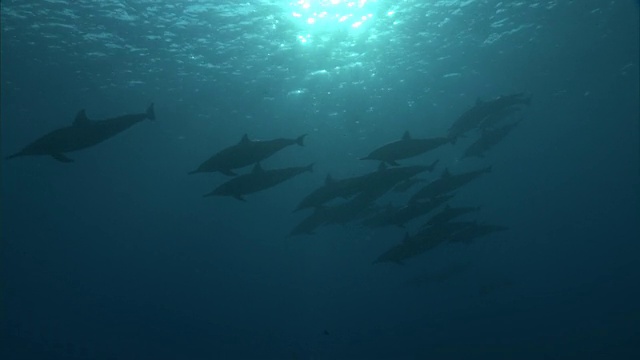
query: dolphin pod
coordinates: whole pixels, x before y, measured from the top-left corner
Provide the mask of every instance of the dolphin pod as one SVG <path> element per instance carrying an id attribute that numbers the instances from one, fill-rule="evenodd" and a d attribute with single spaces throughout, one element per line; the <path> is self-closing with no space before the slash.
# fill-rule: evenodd
<path id="1" fill-rule="evenodd" d="M 519 92 L 480 102 L 462 113 L 450 126 L 445 136 L 413 138 L 408 130 L 397 140 L 381 145 L 359 160 L 379 161 L 378 169 L 367 173 L 340 179 L 327 175 L 323 184 L 301 199 L 292 212 L 311 211 L 290 231 L 289 236 L 311 235 L 323 226 L 353 224 L 364 227 L 375 228 L 393 226 L 407 228 L 420 219 L 428 218 L 412 235 L 407 230 L 402 241 L 378 256 L 374 263 L 390 262 L 399 264 L 446 244 L 466 243 L 508 229 L 502 226 L 467 219 L 480 213 L 480 206 L 462 206 L 450 204 L 462 187 L 492 172 L 492 165 L 471 165 L 472 170 L 449 170 L 449 166 L 438 165 L 442 159 L 433 159 L 427 164 L 402 165 L 398 162 L 422 156 L 431 156 L 443 147 L 457 147 L 458 140 L 470 143 L 458 159 L 466 162 L 485 161 L 485 156 L 507 136 L 521 121 L 517 114 L 531 102 L 531 96 Z M 218 172 L 233 177 L 217 186 L 203 197 L 231 197 L 245 202 L 248 195 L 275 187 L 304 173 L 313 172 L 314 164 L 266 169 L 260 163 L 293 144 L 303 148 L 306 134 L 293 138 L 281 138 L 266 140 L 252 140 L 245 133 L 239 142 L 217 151 L 188 174 Z M 155 120 L 154 107 L 151 103 L 144 113 L 129 114 L 101 120 L 90 120 L 84 110 L 80 110 L 71 125 L 49 132 L 6 159 L 26 156 L 48 155 L 61 162 L 73 162 L 66 154 L 94 146 L 124 131 L 135 124 L 146 119 Z M 406 203 L 379 206 L 379 200 L 392 191 L 395 199 L 405 197 Z M 237 172 L 252 165 L 252 169 L 242 175 Z M 437 165 L 442 169 L 440 175 L 433 175 Z M 479 134 L 474 141 L 466 141 L 475 134 Z"/>
<path id="2" fill-rule="evenodd" d="M 491 165 L 464 171 L 450 171 L 446 165 L 439 176 L 428 178 L 417 177 L 419 173 L 433 172 L 439 160 L 435 159 L 427 169 L 410 173 L 405 171 L 412 166 L 400 166 L 399 161 L 423 155 L 428 156 L 432 151 L 449 144 L 456 146 L 458 140 L 466 142 L 475 133 L 480 135 L 457 159 L 476 158 L 482 160 L 487 153 L 500 142 L 520 123 L 521 119 L 514 120 L 523 107 L 530 104 L 531 96 L 520 93 L 478 102 L 454 121 L 445 136 L 420 139 L 413 138 L 407 130 L 401 139 L 380 146 L 361 159 L 380 161 L 380 168 L 372 173 L 337 180 L 328 175 L 323 185 L 310 193 L 300 202 L 294 211 L 312 208 L 312 212 L 292 229 L 289 236 L 312 235 L 321 227 L 333 224 L 355 223 L 361 226 L 373 228 L 393 226 L 405 227 L 422 218 L 427 218 L 414 234 L 406 233 L 402 241 L 381 254 L 373 263 L 389 262 L 399 264 L 446 244 L 469 243 L 476 239 L 507 230 L 507 227 L 482 222 L 456 219 L 462 217 L 477 216 L 481 206 L 452 206 L 451 202 L 461 188 L 492 172 Z M 391 189 L 397 194 L 408 192 L 414 187 L 418 187 L 408 198 L 406 204 L 379 206 L 376 201 Z M 395 169 L 406 176 L 400 177 L 388 171 Z"/>

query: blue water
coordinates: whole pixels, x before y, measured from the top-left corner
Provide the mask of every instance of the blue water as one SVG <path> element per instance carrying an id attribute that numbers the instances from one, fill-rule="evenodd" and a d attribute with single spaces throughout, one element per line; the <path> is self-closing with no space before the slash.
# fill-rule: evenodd
<path id="1" fill-rule="evenodd" d="M 158 120 L 143 122 L 95 147 L 67 154 L 76 161 L 66 165 L 46 156 L 2 160 L 0 359 L 630 359 L 640 356 L 640 272 L 639 9 L 635 1 L 603 0 L 513 2 L 493 0 L 384 0 L 326 5 L 311 1 L 308 9 L 294 1 L 138 1 L 4 0 L 1 4 L 1 88 L 2 152 L 6 157 L 51 130 L 69 125 L 80 108 L 93 120 L 141 112 L 154 101 Z M 440 160 L 437 171 L 423 177 L 433 180 L 445 167 L 456 173 L 492 165 L 493 172 L 461 188 L 450 203 L 482 208 L 468 218 L 510 228 L 465 244 L 446 244 L 404 262 L 372 264 L 381 253 L 402 241 L 405 232 L 414 233 L 424 220 L 416 220 L 403 228 L 367 229 L 356 222 L 322 227 L 314 235 L 287 237 L 292 228 L 311 212 L 291 212 L 301 199 L 322 184 L 327 173 L 339 179 L 375 171 L 376 162 L 358 160 L 380 145 L 400 139 L 406 129 L 418 138 L 443 136 L 455 119 L 479 100 L 522 91 L 532 95 L 532 104 L 521 111 L 522 123 L 482 159 L 463 159 L 461 155 L 474 136 L 401 163 L 408 166 Z M 229 178 L 219 173 L 186 175 L 212 154 L 239 141 L 244 133 L 257 140 L 307 135 L 305 147 L 290 146 L 262 163 L 266 169 L 315 163 L 315 170 L 268 190 L 249 195 L 245 203 L 229 197 L 201 197 Z M 388 193 L 378 203 L 402 203 L 402 194 Z"/>

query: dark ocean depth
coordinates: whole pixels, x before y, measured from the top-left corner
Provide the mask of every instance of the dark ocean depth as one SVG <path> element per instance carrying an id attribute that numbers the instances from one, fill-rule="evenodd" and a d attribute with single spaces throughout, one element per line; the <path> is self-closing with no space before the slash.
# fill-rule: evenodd
<path id="1" fill-rule="evenodd" d="M 1 78 L 0 359 L 176 359 L 640 359 L 640 163 L 639 4 L 630 0 L 279 0 L 1 0 Z M 325 197 L 300 204 L 313 190 Z"/>

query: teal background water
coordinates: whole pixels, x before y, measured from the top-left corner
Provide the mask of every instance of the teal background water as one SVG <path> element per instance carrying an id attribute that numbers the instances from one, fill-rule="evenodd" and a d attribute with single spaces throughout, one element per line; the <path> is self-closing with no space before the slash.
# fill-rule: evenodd
<path id="1" fill-rule="evenodd" d="M 502 2 L 496 0 L 382 1 L 337 2 L 237 1 L 2 1 L 1 6 L 1 82 L 2 155 L 7 156 L 48 131 L 70 124 L 80 108 L 95 120 L 141 111 L 155 101 L 157 121 L 142 123 L 96 147 L 69 154 L 76 162 L 64 165 L 47 156 L 2 160 L 1 275 L 2 332 L 0 359 L 498 359 L 634 358 L 640 354 L 640 269 L 637 261 L 640 248 L 639 38 L 637 2 L 618 0 Z M 475 101 L 518 92 L 532 93 L 532 104 L 522 111 L 523 122 L 482 160 L 460 158 L 472 137 L 402 163 L 410 166 L 441 161 L 431 180 L 446 167 L 455 173 L 492 165 L 493 172 L 459 190 L 452 204 L 483 207 L 471 219 L 504 225 L 510 229 L 464 245 L 448 244 L 399 264 L 371 264 L 376 257 L 421 225 L 371 230 L 356 224 L 322 227 L 315 235 L 286 238 L 291 229 L 309 213 L 291 213 L 303 196 L 322 184 L 327 173 L 341 179 L 375 170 L 377 164 L 357 159 L 409 130 L 415 138 L 440 136 Z M 221 174 L 186 175 L 214 152 L 238 142 L 244 133 L 257 140 L 308 134 L 305 147 L 288 148 L 262 163 L 265 169 L 316 163 L 315 170 L 272 189 L 248 196 L 246 204 L 231 198 L 201 198 L 228 178 Z M 380 202 L 399 201 L 400 195 L 390 194 Z"/>

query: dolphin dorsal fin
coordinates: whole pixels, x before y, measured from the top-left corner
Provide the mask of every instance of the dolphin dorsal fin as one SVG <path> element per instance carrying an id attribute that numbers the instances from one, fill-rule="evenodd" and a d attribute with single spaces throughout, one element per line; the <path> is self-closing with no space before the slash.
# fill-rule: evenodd
<path id="1" fill-rule="evenodd" d="M 446 178 L 451 177 L 451 173 L 449 172 L 448 168 L 444 168 L 446 169 L 444 170 L 441 177 L 444 178 Z"/>
<path id="2" fill-rule="evenodd" d="M 410 140 L 411 138 L 411 136 L 408 130 L 406 131 L 405 131 L 402 137 L 402 140 Z"/>
<path id="3" fill-rule="evenodd" d="M 242 137 L 239 143 L 241 144 L 248 143 L 250 141 L 247 134 L 245 133 Z"/>
<path id="4" fill-rule="evenodd" d="M 252 170 L 252 174 L 260 173 L 264 172 L 264 171 L 261 166 L 259 162 L 255 164 Z"/>
<path id="5" fill-rule="evenodd" d="M 87 124 L 91 122 L 90 121 L 87 117 L 86 114 L 85 109 L 83 109 L 79 111 L 74 120 L 73 125 L 76 126 L 82 126 Z"/>
<path id="6" fill-rule="evenodd" d="M 325 185 L 329 185 L 334 183 L 335 181 L 330 174 L 327 174 L 326 178 L 325 179 Z"/>

